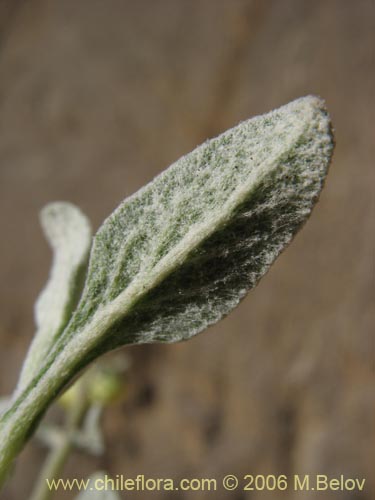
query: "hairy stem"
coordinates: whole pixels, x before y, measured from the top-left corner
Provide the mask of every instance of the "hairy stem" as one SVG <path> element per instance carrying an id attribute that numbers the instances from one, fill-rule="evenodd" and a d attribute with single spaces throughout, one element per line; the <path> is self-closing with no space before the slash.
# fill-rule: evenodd
<path id="1" fill-rule="evenodd" d="M 49 367 L 42 369 L 40 374 L 22 392 L 13 403 L 6 413 L 1 416 L 0 421 L 0 489 L 8 477 L 10 469 L 12 468 L 14 461 L 26 442 L 32 434 L 45 411 L 61 390 L 66 384 L 69 379 L 69 363 L 62 362 L 60 367 L 64 375 L 56 373 L 50 373 L 50 368 L 57 356 L 52 356 Z"/>

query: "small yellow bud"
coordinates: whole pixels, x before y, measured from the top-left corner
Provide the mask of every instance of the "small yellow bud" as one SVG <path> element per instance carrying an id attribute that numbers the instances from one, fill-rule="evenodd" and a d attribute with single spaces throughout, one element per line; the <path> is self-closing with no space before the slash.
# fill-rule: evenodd
<path id="1" fill-rule="evenodd" d="M 96 371 L 90 379 L 88 385 L 88 398 L 91 402 L 96 403 L 107 404 L 117 399 L 121 393 L 123 388 L 120 377 L 116 374 L 112 372 L 108 371 Z"/>
<path id="2" fill-rule="evenodd" d="M 58 400 L 58 403 L 66 410 L 68 410 L 75 406 L 76 406 L 77 402 L 81 397 L 82 396 L 82 392 L 80 386 L 80 381 L 78 381 L 71 386 L 62 394 Z"/>

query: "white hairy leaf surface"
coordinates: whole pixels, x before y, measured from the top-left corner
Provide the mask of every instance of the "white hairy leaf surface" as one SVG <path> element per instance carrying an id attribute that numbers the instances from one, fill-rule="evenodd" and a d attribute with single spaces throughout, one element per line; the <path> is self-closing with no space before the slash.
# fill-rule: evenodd
<path id="1" fill-rule="evenodd" d="M 206 142 L 178 161 L 135 194 L 123 202 L 103 224 L 94 239 L 85 287 L 77 309 L 35 377 L 0 421 L 0 479 L 5 476 L 6 465 L 23 445 L 32 428 L 54 398 L 74 377 L 81 368 L 103 353 L 125 344 L 156 342 L 174 342 L 190 338 L 229 313 L 257 283 L 308 218 L 322 188 L 333 151 L 333 138 L 330 120 L 322 100 L 312 95 L 297 100 L 265 115 L 250 119 Z"/>
<path id="2" fill-rule="evenodd" d="M 1 396 L 0 399 L 0 417 L 8 408 L 11 404 L 11 398 L 8 396 Z"/>
<path id="3" fill-rule="evenodd" d="M 81 302 L 65 335 L 84 336 L 87 325 L 92 324 L 91 338 L 100 350 L 108 350 L 123 344 L 151 342 L 173 342 L 189 338 L 217 321 L 234 308 L 263 275 L 308 217 L 322 187 L 333 149 L 333 143 L 329 118 L 321 99 L 309 95 L 270 113 L 244 122 L 214 139 L 210 140 L 179 160 L 145 187 L 123 202 L 100 228 L 94 240 L 86 285 Z M 106 321 L 105 334 L 96 332 L 95 323 Z"/>
<path id="4" fill-rule="evenodd" d="M 73 204 L 65 202 L 53 202 L 43 208 L 40 214 L 41 225 L 47 240 L 53 252 L 53 261 L 48 282 L 40 294 L 35 305 L 35 311 L 36 332 L 23 366 L 16 393 L 20 392 L 38 372 L 47 355 L 53 346 L 56 340 L 67 324 L 82 292 L 92 239 L 90 223 L 85 215 Z"/>

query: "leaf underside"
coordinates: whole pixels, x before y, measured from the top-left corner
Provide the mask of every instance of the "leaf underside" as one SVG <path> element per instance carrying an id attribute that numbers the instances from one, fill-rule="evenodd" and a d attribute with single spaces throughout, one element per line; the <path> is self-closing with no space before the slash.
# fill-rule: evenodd
<path id="1" fill-rule="evenodd" d="M 35 355 L 26 360 L 25 376 L 16 390 L 11 407 L 0 417 L 0 483 L 6 476 L 10 464 L 33 430 L 50 403 L 84 366 L 103 353 L 126 344 L 158 342 L 174 342 L 190 338 L 229 313 L 266 272 L 309 216 L 322 188 L 334 147 L 330 121 L 322 100 L 312 95 L 292 102 L 268 114 L 251 119 L 206 142 L 179 160 L 139 191 L 123 202 L 103 224 L 94 238 L 85 285 L 79 303 L 65 328 L 77 289 L 68 279 L 68 308 L 61 307 L 60 320 L 50 328 L 41 328 L 40 351 L 37 338 L 30 348 Z M 56 308 L 46 302 L 43 311 L 52 313 Z M 37 320 L 40 327 L 47 324 L 42 314 Z"/>
<path id="2" fill-rule="evenodd" d="M 94 240 L 86 284 L 81 301 L 64 335 L 65 344 L 73 336 L 82 335 L 82 348 L 89 344 L 90 358 L 124 344 L 152 342 L 174 342 L 190 338 L 229 313 L 259 280 L 309 216 L 323 185 L 333 150 L 333 139 L 330 122 L 322 100 L 312 95 L 297 100 L 270 113 L 246 121 L 216 138 L 209 140 L 179 160 L 142 189 L 124 201 L 102 225 Z M 104 330 L 93 326 L 89 337 L 85 338 L 86 327 L 104 319 L 106 324 Z"/>

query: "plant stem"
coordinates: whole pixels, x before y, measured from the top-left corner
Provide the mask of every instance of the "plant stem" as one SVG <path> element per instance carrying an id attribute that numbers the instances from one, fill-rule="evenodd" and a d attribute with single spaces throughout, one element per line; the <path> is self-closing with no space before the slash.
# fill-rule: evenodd
<path id="1" fill-rule="evenodd" d="M 10 407 L 0 418 L 0 490 L 8 476 L 16 457 L 23 447 L 34 431 L 41 417 L 66 384 L 72 379 L 72 373 L 74 368 L 79 360 L 79 352 L 75 353 L 72 357 L 68 359 L 63 356 L 59 356 L 59 350 L 57 349 L 49 357 L 39 373 L 35 378 L 17 397 L 12 403 Z"/>
<path id="2" fill-rule="evenodd" d="M 47 500 L 51 499 L 55 491 L 54 489 L 49 487 L 47 480 L 51 483 L 54 479 L 58 480 L 59 476 L 63 469 L 69 455 L 74 445 L 74 435 L 79 427 L 88 408 L 88 402 L 84 392 L 84 388 L 81 387 L 82 397 L 78 399 L 77 404 L 72 406 L 67 417 L 66 430 L 56 444 L 51 450 L 39 474 L 38 478 L 31 495 L 30 500 Z"/>

